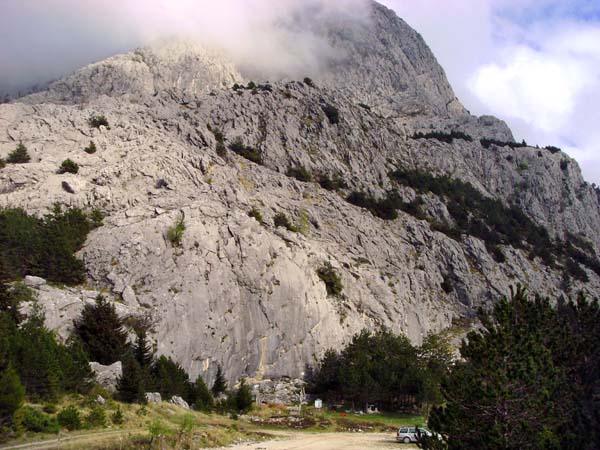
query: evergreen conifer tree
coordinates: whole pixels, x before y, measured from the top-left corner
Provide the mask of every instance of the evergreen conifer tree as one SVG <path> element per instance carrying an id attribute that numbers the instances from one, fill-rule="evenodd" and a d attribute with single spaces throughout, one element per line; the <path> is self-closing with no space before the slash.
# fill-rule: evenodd
<path id="1" fill-rule="evenodd" d="M 212 410 L 214 406 L 214 397 L 201 376 L 198 377 L 194 386 L 194 397 L 193 401 L 198 409 L 206 411 Z"/>
<path id="2" fill-rule="evenodd" d="M 221 365 L 217 365 L 217 372 L 215 380 L 213 386 L 211 390 L 214 396 L 217 397 L 223 393 L 227 390 L 227 383 L 224 375 L 222 369 Z"/>
<path id="3" fill-rule="evenodd" d="M 94 305 L 85 305 L 80 318 L 74 321 L 74 330 L 76 335 L 81 341 L 91 361 L 95 361 L 104 365 L 109 365 L 121 359 L 128 348 L 127 339 L 127 334 L 123 326 L 123 322 L 116 313 L 115 307 L 102 296 L 98 296 Z"/>
<path id="4" fill-rule="evenodd" d="M 159 392 L 163 398 L 170 398 L 173 396 L 179 396 L 187 400 L 191 400 L 190 395 L 191 394 L 189 377 L 186 371 L 177 363 L 170 358 L 163 355 L 158 358 L 151 367 L 151 383 L 152 389 Z"/>
<path id="5" fill-rule="evenodd" d="M 245 379 L 242 379 L 238 388 L 235 393 L 235 404 L 238 411 L 242 413 L 247 413 L 252 408 L 253 402 L 253 397 L 249 387 Z"/>
<path id="6" fill-rule="evenodd" d="M 27 148 L 21 143 L 19 143 L 14 151 L 10 153 L 6 161 L 7 163 L 16 164 L 21 164 L 30 162 L 30 157 L 28 153 Z"/>
<path id="7" fill-rule="evenodd" d="M 14 414 L 21 405 L 25 394 L 25 389 L 21 383 L 17 373 L 10 364 L 6 369 L 0 372 L 0 428 L 10 425 Z"/>
<path id="8" fill-rule="evenodd" d="M 151 345 L 148 341 L 147 332 L 143 329 L 136 332 L 136 339 L 135 343 L 133 347 L 133 352 L 136 359 L 142 369 L 150 368 L 154 358 L 154 353 Z"/>
<path id="9" fill-rule="evenodd" d="M 144 384 L 144 375 L 142 369 L 136 359 L 129 353 L 125 355 L 125 356 L 122 362 L 122 375 L 117 382 L 117 391 L 120 400 L 127 403 L 146 403 Z"/>

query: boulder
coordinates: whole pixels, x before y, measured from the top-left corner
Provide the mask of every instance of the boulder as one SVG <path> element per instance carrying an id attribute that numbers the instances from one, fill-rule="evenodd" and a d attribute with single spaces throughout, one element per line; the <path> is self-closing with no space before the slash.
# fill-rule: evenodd
<path id="1" fill-rule="evenodd" d="M 117 383 L 118 379 L 122 376 L 122 364 L 119 360 L 111 365 L 106 366 L 100 364 L 96 362 L 90 362 L 90 367 L 95 374 L 96 380 L 103 388 L 112 393 L 116 392 Z"/>
<path id="2" fill-rule="evenodd" d="M 190 407 L 188 403 L 181 397 L 177 396 L 173 396 L 170 400 L 170 403 L 181 407 L 185 409 L 190 409 Z"/>
<path id="3" fill-rule="evenodd" d="M 24 280 L 24 284 L 29 287 L 38 287 L 46 284 L 46 280 L 40 277 L 35 276 L 27 275 Z"/>
<path id="4" fill-rule="evenodd" d="M 148 403 L 159 403 L 162 401 L 161 394 L 157 392 L 146 392 L 145 395 L 146 399 Z"/>

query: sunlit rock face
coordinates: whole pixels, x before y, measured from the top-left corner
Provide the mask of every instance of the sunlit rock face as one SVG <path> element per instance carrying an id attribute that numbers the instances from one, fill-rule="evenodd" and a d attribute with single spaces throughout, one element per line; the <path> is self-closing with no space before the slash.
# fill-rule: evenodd
<path id="1" fill-rule="evenodd" d="M 248 70 L 237 67 L 224 53 L 186 42 L 170 41 L 93 64 L 51 85 L 48 90 L 0 106 L 0 157 L 4 157 L 22 140 L 33 159 L 28 165 L 10 165 L 0 171 L 0 206 L 19 206 L 39 215 L 57 203 L 104 210 L 104 226 L 91 233 L 80 256 L 86 263 L 89 288 L 109 293 L 127 314 L 152 314 L 158 353 L 172 356 L 194 377 L 201 373 L 210 383 L 220 363 L 231 381 L 243 376 L 258 380 L 298 376 L 330 347 L 338 348 L 359 330 L 384 326 L 405 334 L 417 344 L 427 332 L 438 331 L 472 316 L 478 306 L 498 300 L 516 282 L 526 283 L 533 292 L 552 295 L 583 289 L 593 294 L 600 294 L 600 278 L 588 269 L 589 283 L 565 282 L 560 264 L 551 269 L 522 250 L 501 246 L 507 261 L 498 264 L 480 239 L 464 234 L 457 240 L 435 230 L 434 222 L 452 222 L 451 214 L 436 195 L 422 196 L 429 222 L 400 211 L 398 219 L 386 221 L 344 200 L 353 189 L 381 198 L 394 187 L 408 203 L 417 196 L 411 188 L 395 186 L 388 173 L 397 168 L 417 169 L 470 182 L 483 194 L 517 206 L 556 237 L 577 233 L 599 247 L 600 212 L 596 192 L 583 181 L 578 165 L 564 154 L 534 148 L 482 147 L 480 138 L 513 141 L 509 128 L 495 117 L 471 117 L 456 99 L 443 71 L 420 36 L 388 9 L 374 3 L 364 21 L 327 17 L 304 26 L 334 50 L 310 83 L 273 78 L 255 79 L 258 89 L 231 89 L 235 83 L 248 84 Z M 69 325 L 60 309 L 68 303 L 68 313 L 74 316 L 91 293 L 36 286 L 52 324 L 66 334 Z M 339 176 L 348 186 L 337 192 L 285 176 L 289 168 L 302 166 L 315 175 Z M 259 153 L 263 164 L 256 164 L 217 144 L 218 129 L 223 134 L 225 147 L 239 140 Z M 329 263 L 344 284 L 340 296 L 329 295 L 317 271 Z M 461 131 L 473 138 L 446 143 L 433 139 L 413 139 L 414 132 Z M 186 226 L 180 247 L 167 240 L 168 230 L 182 217 Z M 57 174 L 58 165 L 68 157 L 80 164 L 78 174 Z M 298 232 L 273 225 L 277 213 L 285 213 Z M 111 127 L 91 128 L 89 116 L 105 115 Z M 327 104 L 338 110 L 338 123 L 332 123 L 324 111 Z M 253 208 L 261 212 L 263 223 L 247 214 Z M 83 150 L 93 140 L 98 151 L 90 155 Z"/>

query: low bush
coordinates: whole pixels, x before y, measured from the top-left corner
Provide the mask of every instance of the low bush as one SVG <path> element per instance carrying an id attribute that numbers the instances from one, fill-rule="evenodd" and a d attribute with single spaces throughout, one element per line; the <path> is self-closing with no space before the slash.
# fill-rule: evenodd
<path id="1" fill-rule="evenodd" d="M 561 148 L 554 146 L 546 146 L 545 149 L 549 151 L 553 154 L 555 154 L 561 152 L 562 150 Z"/>
<path id="2" fill-rule="evenodd" d="M 95 403 L 91 409 L 87 416 L 85 418 L 85 428 L 101 428 L 107 426 L 107 421 L 106 414 L 103 407 Z"/>
<path id="3" fill-rule="evenodd" d="M 340 276 L 332 266 L 329 262 L 324 265 L 317 270 L 317 274 L 321 280 L 325 283 L 326 289 L 328 296 L 338 296 L 342 293 L 343 285 Z"/>
<path id="4" fill-rule="evenodd" d="M 415 139 L 434 139 L 443 142 L 451 144 L 456 139 L 463 140 L 469 142 L 473 141 L 472 137 L 461 131 L 453 131 L 449 133 L 445 132 L 436 131 L 432 132 L 424 133 L 419 132 L 415 134 L 410 138 Z"/>
<path id="5" fill-rule="evenodd" d="M 257 164 L 263 164 L 261 152 L 256 149 L 252 147 L 244 145 L 240 137 L 229 146 L 230 150 L 243 157 Z"/>
<path id="6" fill-rule="evenodd" d="M 292 177 L 302 182 L 312 182 L 312 174 L 303 166 L 298 166 L 296 167 L 291 167 L 287 170 L 286 174 L 288 177 Z"/>
<path id="7" fill-rule="evenodd" d="M 97 148 L 94 142 L 90 140 L 90 144 L 86 147 L 85 146 L 84 151 L 88 154 L 92 154 L 96 153 L 97 149 Z"/>
<path id="8" fill-rule="evenodd" d="M 313 88 L 315 87 L 314 83 L 312 79 L 308 77 L 305 77 L 303 80 L 304 83 L 308 86 Z"/>
<path id="9" fill-rule="evenodd" d="M 479 141 L 483 147 L 487 149 L 491 148 L 492 145 L 499 147 L 503 147 L 507 146 L 511 148 L 521 148 L 526 147 L 529 145 L 523 140 L 521 143 L 508 141 L 502 141 L 495 139 L 484 138 Z"/>
<path id="10" fill-rule="evenodd" d="M 71 405 L 61 411 L 57 416 L 58 421 L 61 426 L 68 429 L 69 431 L 78 430 L 82 428 L 82 422 L 80 414 L 78 410 L 75 406 Z"/>
<path id="11" fill-rule="evenodd" d="M 27 406 L 25 406 L 16 413 L 15 421 L 19 427 L 23 427 L 25 430 L 34 432 L 45 433 L 58 433 L 60 429 L 57 419 L 50 416 L 37 409 Z"/>
<path id="12" fill-rule="evenodd" d="M 340 120 L 340 116 L 339 111 L 336 107 L 330 104 L 326 104 L 322 106 L 322 109 L 331 124 L 334 125 L 338 124 Z"/>
<path id="13" fill-rule="evenodd" d="M 400 209 L 403 203 L 395 192 L 388 193 L 384 199 L 379 200 L 363 192 L 353 191 L 348 196 L 346 199 L 351 204 L 367 209 L 374 215 L 385 220 L 395 220 L 398 216 L 397 210 Z"/>
<path id="14" fill-rule="evenodd" d="M 180 247 L 182 242 L 183 236 L 186 228 L 185 223 L 183 216 L 181 216 L 172 227 L 167 230 L 167 238 L 173 247 Z"/>
<path id="15" fill-rule="evenodd" d="M 297 227 L 292 224 L 286 215 L 282 212 L 275 214 L 273 221 L 274 219 L 274 226 L 277 227 L 281 227 L 285 228 L 290 231 L 294 232 L 298 232 L 298 231 Z"/>
<path id="16" fill-rule="evenodd" d="M 115 412 L 111 415 L 111 421 L 116 425 L 122 425 L 124 422 L 124 416 L 121 407 L 119 406 Z"/>
<path id="17" fill-rule="evenodd" d="M 59 168 L 57 173 L 60 174 L 69 173 L 73 174 L 77 174 L 79 169 L 79 167 L 75 162 L 70 159 L 67 159 L 62 162 L 60 167 Z"/>
<path id="18" fill-rule="evenodd" d="M 107 129 L 111 129 L 110 128 L 107 118 L 103 115 L 92 115 L 88 120 L 88 122 L 91 127 L 99 129 L 102 126 L 106 127 Z"/>
<path id="19" fill-rule="evenodd" d="M 340 176 L 342 175 L 337 174 L 331 177 L 327 174 L 323 174 L 319 176 L 319 185 L 326 190 L 335 191 L 342 189 L 347 189 L 348 185 L 345 180 Z"/>
<path id="20" fill-rule="evenodd" d="M 14 151 L 9 154 L 6 160 L 7 163 L 14 164 L 20 164 L 29 163 L 31 159 L 29 155 L 26 146 L 21 143 L 19 143 Z"/>
<path id="21" fill-rule="evenodd" d="M 248 212 L 248 216 L 254 218 L 258 223 L 262 225 L 263 223 L 263 218 L 261 212 L 255 207 L 254 207 Z"/>

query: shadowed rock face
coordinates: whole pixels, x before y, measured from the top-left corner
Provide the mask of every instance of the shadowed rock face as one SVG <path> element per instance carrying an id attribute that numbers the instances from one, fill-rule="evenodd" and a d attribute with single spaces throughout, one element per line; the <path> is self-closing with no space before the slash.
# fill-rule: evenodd
<path id="1" fill-rule="evenodd" d="M 0 157 L 5 157 L 21 140 L 28 147 L 32 163 L 9 166 L 0 171 L 0 206 L 20 206 L 34 213 L 44 213 L 54 202 L 102 209 L 108 214 L 103 227 L 93 231 L 80 255 L 87 267 L 90 287 L 107 288 L 124 301 L 123 312 L 151 313 L 157 322 L 154 333 L 159 353 L 175 357 L 194 377 L 202 373 L 210 383 L 220 362 L 231 381 L 243 376 L 259 379 L 298 376 L 328 348 L 337 348 L 360 329 L 386 326 L 419 342 L 425 333 L 442 329 L 472 315 L 476 307 L 498 299 L 516 282 L 527 283 L 533 292 L 556 295 L 565 288 L 561 267 L 549 268 L 520 250 L 503 246 L 507 262 L 496 263 L 481 240 L 465 235 L 457 241 L 432 229 L 429 222 L 401 212 L 397 220 L 385 221 L 343 200 L 351 189 L 381 197 L 395 186 L 388 175 L 395 168 L 417 168 L 470 182 L 484 194 L 518 206 L 556 237 L 577 232 L 599 247 L 600 211 L 595 191 L 584 182 L 576 162 L 564 155 L 532 148 L 482 147 L 478 140 L 483 137 L 512 141 L 512 135 L 504 123 L 492 117 L 475 118 L 464 113 L 441 69 L 418 34 L 387 9 L 374 4 L 371 21 L 360 23 L 312 23 L 314 31 L 327 36 L 343 56 L 311 86 L 297 82 L 276 82 L 268 89 L 233 91 L 232 83 L 247 81 L 225 57 L 196 45 L 176 42 L 115 57 L 87 67 L 51 86 L 49 90 L 0 106 Z M 76 316 L 87 293 L 40 287 L 40 301 L 48 308 L 51 324 L 65 331 L 65 313 L 55 310 L 68 303 L 67 313 Z M 350 188 L 338 193 L 284 176 L 289 168 L 302 166 L 314 174 L 340 175 Z M 229 150 L 217 153 L 216 129 L 223 133 L 227 146 L 237 139 L 261 153 L 263 165 L 254 164 Z M 456 140 L 450 144 L 430 139 L 410 139 L 415 131 L 462 131 L 473 137 L 473 141 Z M 343 286 L 342 295 L 330 296 L 316 272 L 328 262 L 340 276 Z M 441 221 L 450 217 L 445 206 L 433 196 L 425 197 L 428 212 Z M 174 247 L 165 235 L 182 216 L 186 227 L 180 247 Z M 600 278 L 589 270 L 589 284 L 572 281 L 571 289 L 600 294 Z M 273 225 L 274 216 L 283 211 L 298 229 L 297 233 Z M 70 158 L 81 167 L 76 175 L 55 173 L 62 160 Z M 95 113 L 105 115 L 111 127 L 90 128 L 88 118 Z M 339 111 L 339 123 L 333 125 L 324 112 L 324 105 L 332 105 Z M 254 207 L 262 213 L 263 225 L 247 214 Z M 415 198 L 414 190 L 399 188 L 406 202 Z M 93 140 L 98 150 L 92 156 L 82 150 Z M 66 181 L 72 192 L 62 189 Z"/>

